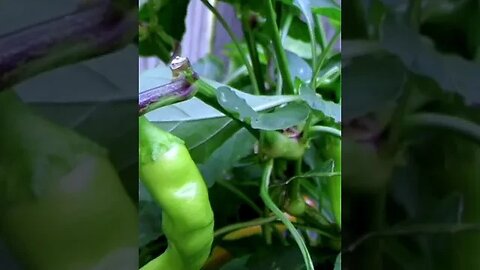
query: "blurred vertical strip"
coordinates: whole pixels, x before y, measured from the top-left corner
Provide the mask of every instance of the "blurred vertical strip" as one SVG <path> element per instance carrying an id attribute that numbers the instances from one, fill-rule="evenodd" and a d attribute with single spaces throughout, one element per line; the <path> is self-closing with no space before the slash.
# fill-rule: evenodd
<path id="1" fill-rule="evenodd" d="M 186 30 L 181 44 L 182 46 L 182 55 L 187 57 L 193 62 L 197 61 L 197 60 L 210 52 L 210 42 L 213 32 L 213 16 L 205 6 L 198 0 L 191 0 L 188 7 L 186 22 Z M 162 63 L 157 57 L 139 57 L 139 73 L 157 66 Z M 209 1 L 213 4 L 217 1 Z"/>

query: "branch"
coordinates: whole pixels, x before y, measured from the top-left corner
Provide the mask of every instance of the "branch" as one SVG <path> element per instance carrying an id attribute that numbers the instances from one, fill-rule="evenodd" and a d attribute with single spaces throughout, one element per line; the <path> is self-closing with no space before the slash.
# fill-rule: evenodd
<path id="1" fill-rule="evenodd" d="M 384 231 L 380 231 L 368 233 L 364 235 L 352 243 L 347 248 L 344 252 L 352 252 L 362 244 L 368 240 L 377 237 L 391 237 L 402 236 L 417 235 L 440 234 L 454 234 L 462 232 L 476 231 L 480 231 L 480 224 L 427 224 L 413 225 L 405 227 L 396 228 Z"/>
<path id="2" fill-rule="evenodd" d="M 38 24 L 34 25 L 0 36 L 0 92 L 22 81 L 47 71 L 109 53 L 124 47 L 133 40 L 137 31 L 137 13 L 136 6 L 126 11 L 120 11 L 111 1 L 101 1 L 96 5 Z"/>

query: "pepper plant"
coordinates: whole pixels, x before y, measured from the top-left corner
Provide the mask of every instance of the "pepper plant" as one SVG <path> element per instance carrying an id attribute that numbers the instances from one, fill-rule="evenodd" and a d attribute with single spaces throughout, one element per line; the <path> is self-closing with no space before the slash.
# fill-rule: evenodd
<path id="1" fill-rule="evenodd" d="M 157 196 L 178 193 L 179 189 L 170 189 L 162 180 L 155 185 L 150 179 L 151 170 L 140 179 L 140 267 L 149 267 L 172 251 L 171 243 L 182 238 L 182 244 L 176 244 L 176 248 L 187 252 L 187 246 L 212 238 L 208 257 L 177 257 L 164 267 L 183 269 L 180 265 L 208 269 L 332 269 L 340 266 L 341 230 L 341 68 L 338 42 L 341 32 L 341 6 L 335 1 L 268 0 L 256 1 L 227 1 L 234 9 L 242 27 L 242 36 L 236 36 L 216 7 L 209 2 L 201 0 L 230 36 L 232 42 L 226 45 L 223 52 L 213 52 L 193 64 L 183 57 L 179 42 L 185 29 L 182 18 L 186 13 L 188 1 L 140 1 L 139 47 L 141 54 L 158 56 L 164 64 L 140 74 L 139 115 L 145 125 L 183 141 L 198 169 L 208 187 L 208 198 L 183 214 L 185 202 L 162 202 Z M 181 215 L 190 215 L 194 220 L 205 215 L 205 205 L 212 205 L 215 229 L 211 232 L 186 234 L 172 231 L 171 223 L 189 227 L 189 221 L 181 222 Z M 158 179 L 164 179 L 168 171 L 156 170 Z M 180 173 L 172 181 L 184 181 Z M 226 63 L 219 58 L 220 53 L 227 57 Z"/>

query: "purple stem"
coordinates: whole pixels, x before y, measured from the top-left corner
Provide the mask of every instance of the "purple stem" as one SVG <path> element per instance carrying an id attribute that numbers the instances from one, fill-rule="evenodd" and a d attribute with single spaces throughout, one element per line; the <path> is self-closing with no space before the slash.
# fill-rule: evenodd
<path id="1" fill-rule="evenodd" d="M 49 70 L 112 52 L 123 47 L 132 41 L 137 31 L 137 10 L 134 8 L 124 12 L 118 12 L 110 1 L 102 1 L 96 5 L 35 25 L 0 36 L 0 92 L 24 80 Z"/>
<path id="2" fill-rule="evenodd" d="M 142 115 L 157 108 L 168 105 L 178 102 L 186 100 L 190 98 L 194 95 L 196 91 L 194 86 L 184 78 L 179 78 L 167 84 L 150 89 L 140 93 L 139 96 L 139 114 Z"/>

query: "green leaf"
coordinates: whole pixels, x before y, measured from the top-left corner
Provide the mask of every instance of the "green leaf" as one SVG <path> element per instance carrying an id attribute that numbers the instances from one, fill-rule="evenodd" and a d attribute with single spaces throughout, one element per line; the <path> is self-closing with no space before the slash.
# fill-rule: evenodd
<path id="1" fill-rule="evenodd" d="M 349 65 L 344 68 L 342 76 L 344 85 L 342 89 L 344 97 L 343 104 L 345 115 L 349 119 L 365 115 L 366 113 L 387 108 L 401 94 L 407 73 L 402 63 L 394 57 L 374 57 L 368 55 L 353 59 Z"/>
<path id="2" fill-rule="evenodd" d="M 286 53 L 288 63 L 288 67 L 289 67 L 292 79 L 293 82 L 297 78 L 303 81 L 308 83 L 311 79 L 312 75 L 312 69 L 308 63 L 303 59 L 294 53 L 291 52 L 287 50 Z M 311 51 L 310 48 L 309 51 Z"/>
<path id="3" fill-rule="evenodd" d="M 257 129 L 266 130 L 276 130 L 285 129 L 294 126 L 303 122 L 306 120 L 310 112 L 309 107 L 303 103 L 290 103 L 282 107 L 277 108 L 274 112 L 268 113 L 259 113 L 256 118 L 252 122 L 252 127 Z"/>
<path id="4" fill-rule="evenodd" d="M 233 259 L 223 266 L 220 270 L 248 270 L 247 263 L 250 257 L 250 255 L 246 255 L 241 257 Z"/>
<path id="5" fill-rule="evenodd" d="M 342 269 L 341 264 L 341 253 L 339 253 L 335 261 L 335 263 L 334 270 L 340 270 Z"/>
<path id="6" fill-rule="evenodd" d="M 255 110 L 254 110 L 248 105 L 244 99 L 239 97 L 236 93 L 229 88 L 224 86 L 217 88 L 217 99 L 220 105 L 225 109 L 236 116 L 242 121 L 249 123 L 251 123 L 253 119 L 257 118 L 257 114 Z"/>
<path id="7" fill-rule="evenodd" d="M 218 180 L 222 180 L 228 178 L 229 172 L 237 162 L 251 153 L 252 153 L 256 139 L 245 129 L 241 129 L 227 140 L 224 144 L 217 149 L 213 153 L 204 163 L 199 165 L 201 172 L 209 187 L 213 185 Z"/>
<path id="8" fill-rule="evenodd" d="M 287 52 L 289 51 L 293 53 L 302 58 L 308 59 L 312 59 L 312 54 L 310 44 L 309 42 L 304 41 L 287 36 L 285 40 L 283 45 Z"/>
<path id="9" fill-rule="evenodd" d="M 220 104 L 228 111 L 238 116 L 239 119 L 248 123 L 255 129 L 270 130 L 276 130 L 288 128 L 298 124 L 306 120 L 310 111 L 308 107 L 301 103 L 290 103 L 283 107 L 277 108 L 274 112 L 266 113 L 258 113 L 247 104 L 245 100 L 236 95 L 234 91 L 227 87 L 220 87 L 216 89 L 218 93 L 217 97 Z"/>
<path id="10" fill-rule="evenodd" d="M 402 22 L 390 16 L 386 20 L 383 27 L 384 37 L 381 43 L 384 48 L 391 53 L 399 57 L 407 68 L 414 73 L 428 77 L 434 80 L 446 91 L 457 93 L 463 96 L 467 103 L 471 104 L 479 101 L 478 92 L 480 85 L 478 78 L 478 74 L 480 74 L 480 64 L 468 61 L 458 56 L 441 54 L 428 44 L 422 36 Z"/>
<path id="11" fill-rule="evenodd" d="M 300 96 L 313 110 L 318 111 L 324 114 L 325 116 L 333 118 L 337 122 L 341 122 L 341 105 L 333 102 L 324 100 L 321 96 L 317 94 L 312 90 L 308 84 L 302 83 L 300 87 Z"/>
<path id="12" fill-rule="evenodd" d="M 319 15 L 324 16 L 330 19 L 330 21 L 337 25 L 341 25 L 341 10 L 339 6 L 331 0 L 311 0 L 311 6 L 314 13 Z"/>
<path id="13" fill-rule="evenodd" d="M 142 5 L 139 11 L 139 20 L 142 26 L 142 37 L 139 41 L 139 53 L 143 56 L 156 56 L 167 62 L 171 55 L 172 50 L 174 49 L 175 43 L 181 41 L 182 38 L 185 31 L 185 20 L 189 0 L 150 0 Z"/>
<path id="14" fill-rule="evenodd" d="M 238 123 L 227 117 L 220 117 L 222 118 L 217 118 L 197 120 L 182 122 L 158 122 L 154 121 L 159 127 L 170 132 L 185 141 L 193 160 L 196 162 L 203 162 L 210 157 L 211 154 L 241 128 Z"/>

